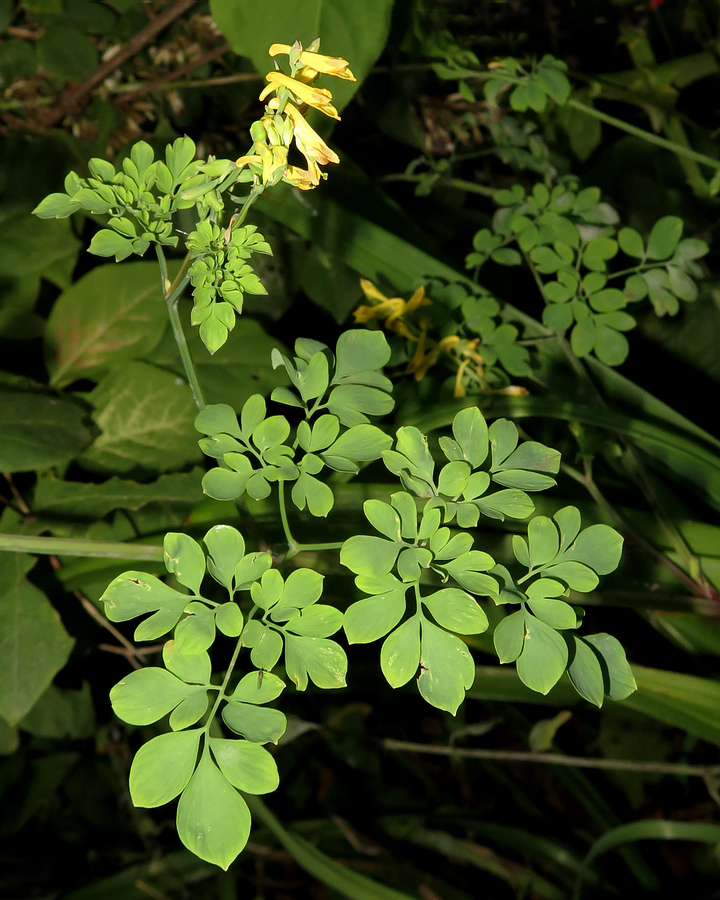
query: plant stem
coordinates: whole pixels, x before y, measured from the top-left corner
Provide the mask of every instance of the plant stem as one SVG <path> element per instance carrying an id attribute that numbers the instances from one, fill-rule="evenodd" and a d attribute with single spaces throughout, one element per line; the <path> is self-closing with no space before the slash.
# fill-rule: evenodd
<path id="1" fill-rule="evenodd" d="M 650 143 L 668 150 L 679 156 L 683 156 L 715 169 L 720 169 L 720 161 L 670 140 L 661 137 L 624 121 L 620 119 L 602 112 L 571 97 L 565 104 L 580 111 Z"/>
<path id="2" fill-rule="evenodd" d="M 116 542 L 104 542 L 82 539 L 47 537 L 31 535 L 9 534 L 0 534 L 0 551 L 21 552 L 36 554 L 130 560 L 154 562 L 163 560 L 163 550 L 161 546 Z"/>
<path id="3" fill-rule="evenodd" d="M 456 178 L 443 178 L 442 176 L 438 179 L 438 183 L 448 187 L 459 189 L 489 197 L 493 197 L 495 193 L 495 189 L 489 187 L 465 180 Z M 381 180 L 384 182 L 397 181 L 402 181 L 414 183 L 422 182 L 426 176 L 401 173 L 383 176 Z"/>
<path id="4" fill-rule="evenodd" d="M 204 727 L 206 738 L 209 736 L 209 731 L 220 704 L 225 698 L 225 691 L 231 677 L 241 649 L 242 649 L 242 635 L 238 639 L 221 686 L 219 687 L 218 694 Z"/>
<path id="5" fill-rule="evenodd" d="M 720 774 L 720 767 L 711 765 L 695 765 L 666 763 L 638 760 L 603 759 L 582 757 L 555 753 L 540 753 L 529 751 L 515 751 L 492 749 L 468 749 L 415 743 L 392 739 L 384 739 L 382 743 L 383 749 L 426 754 L 511 762 L 525 762 L 573 767 L 626 771 L 649 772 L 662 774 L 705 778 Z"/>
<path id="6" fill-rule="evenodd" d="M 161 271 L 164 298 L 175 341 L 181 358 L 187 381 L 198 409 L 203 410 L 206 405 L 204 397 L 192 359 L 179 315 L 178 304 L 181 295 L 190 280 L 186 274 L 181 276 L 171 286 L 167 273 L 167 265 L 163 251 L 160 245 L 155 243 L 156 251 Z"/>
<path id="7" fill-rule="evenodd" d="M 338 550 L 342 548 L 345 542 L 339 542 L 318 543 L 312 544 L 296 544 L 296 553 L 313 551 L 334 550 Z"/>
<path id="8" fill-rule="evenodd" d="M 294 538 L 290 529 L 287 514 L 285 498 L 284 481 L 278 481 L 278 503 L 283 530 L 289 550 L 288 555 L 290 558 L 296 554 L 298 545 Z"/>

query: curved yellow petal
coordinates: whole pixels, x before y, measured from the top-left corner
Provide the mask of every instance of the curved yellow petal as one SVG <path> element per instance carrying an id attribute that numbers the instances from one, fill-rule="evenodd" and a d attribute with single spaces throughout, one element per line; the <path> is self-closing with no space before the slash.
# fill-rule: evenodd
<path id="1" fill-rule="evenodd" d="M 285 108 L 286 115 L 292 120 L 295 140 L 298 148 L 307 159 L 312 159 L 321 165 L 329 163 L 339 163 L 339 157 L 322 139 L 311 127 L 297 108 L 289 102 Z"/>

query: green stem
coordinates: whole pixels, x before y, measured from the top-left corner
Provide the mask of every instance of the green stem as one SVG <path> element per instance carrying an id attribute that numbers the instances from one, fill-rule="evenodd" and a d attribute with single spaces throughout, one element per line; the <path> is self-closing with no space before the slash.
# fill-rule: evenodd
<path id="1" fill-rule="evenodd" d="M 233 229 L 242 225 L 251 207 L 265 190 L 264 185 L 256 184 L 252 188 L 250 193 L 244 202 L 238 214 L 231 224 L 231 228 Z"/>
<path id="2" fill-rule="evenodd" d="M 651 772 L 661 774 L 707 778 L 720 774 L 720 767 L 711 765 L 699 765 L 677 764 L 638 760 L 604 759 L 581 757 L 555 753 L 490 749 L 470 749 L 421 744 L 386 738 L 382 743 L 383 748 L 389 750 L 467 758 L 513 762 L 523 762 L 620 771 Z"/>
<path id="3" fill-rule="evenodd" d="M 287 514 L 285 498 L 285 486 L 283 481 L 279 481 L 278 486 L 278 503 L 283 530 L 289 550 L 288 557 L 296 556 L 298 545 L 294 538 L 290 529 Z"/>
<path id="4" fill-rule="evenodd" d="M 238 640 L 229 664 L 223 681 L 220 686 L 219 691 L 209 716 L 204 727 L 206 737 L 209 736 L 209 731 L 221 702 L 225 699 L 225 691 L 231 677 L 239 655 L 242 645 L 242 635 Z"/>
<path id="5" fill-rule="evenodd" d="M 156 244 L 156 253 L 160 267 L 163 290 L 167 311 L 174 337 L 180 356 L 188 384 L 191 390 L 196 404 L 199 410 L 203 410 L 206 405 L 204 397 L 192 359 L 179 315 L 178 305 L 180 297 L 189 281 L 187 274 L 181 276 L 171 286 L 167 273 L 167 265 L 164 253 L 160 245 Z"/>
<path id="6" fill-rule="evenodd" d="M 163 548 L 158 546 L 117 542 L 105 542 L 81 539 L 48 537 L 16 534 L 0 534 L 0 551 L 20 552 L 60 556 L 73 556 L 143 561 L 154 562 L 163 560 Z"/>
<path id="7" fill-rule="evenodd" d="M 482 195 L 482 196 L 493 197 L 495 193 L 495 189 L 474 183 L 463 179 L 453 178 L 446 179 L 441 177 L 438 181 L 442 185 Z M 397 181 L 403 181 L 413 183 L 419 183 L 427 176 L 399 173 L 383 176 L 381 180 L 384 182 Z"/>
<path id="8" fill-rule="evenodd" d="M 337 550 L 342 548 L 345 542 L 339 542 L 318 543 L 312 544 L 295 544 L 296 553 L 314 551 L 333 550 Z"/>
<path id="9" fill-rule="evenodd" d="M 668 150 L 679 156 L 683 156 L 715 169 L 720 169 L 720 161 L 670 140 L 661 137 L 608 114 L 602 112 L 571 97 L 565 104 L 586 114 L 598 119 L 645 141 Z"/>

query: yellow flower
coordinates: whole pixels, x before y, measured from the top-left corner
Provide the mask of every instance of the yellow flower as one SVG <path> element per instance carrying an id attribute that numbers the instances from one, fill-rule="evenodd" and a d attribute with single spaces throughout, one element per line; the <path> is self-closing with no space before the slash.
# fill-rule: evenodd
<path id="1" fill-rule="evenodd" d="M 337 57 L 331 57 L 309 51 L 302 51 L 299 55 L 299 60 L 307 69 L 311 69 L 318 73 L 331 75 L 345 80 L 356 81 L 355 77 L 349 69 L 349 63 L 344 59 Z M 273 57 L 279 54 L 289 55 L 292 48 L 288 45 L 276 43 L 269 48 L 269 54 Z"/>
<path id="2" fill-rule="evenodd" d="M 269 83 L 260 94 L 259 99 L 263 100 L 271 93 L 283 87 L 287 88 L 296 99 L 296 102 L 315 108 L 332 118 L 339 120 L 339 116 L 336 109 L 331 105 L 332 97 L 331 91 L 321 88 L 316 88 L 295 79 L 281 72 L 276 72 L 267 73 L 266 79 Z"/>
<path id="3" fill-rule="evenodd" d="M 425 297 L 424 287 L 418 288 L 407 302 L 400 297 L 388 298 L 381 292 L 368 279 L 361 279 L 361 287 L 367 298 L 377 302 L 371 306 L 360 306 L 354 313 L 356 322 L 367 322 L 370 318 L 385 319 L 385 327 L 402 335 L 409 340 L 417 341 L 418 337 L 412 333 L 405 322 L 400 317 L 415 310 L 420 306 L 431 305 L 431 301 Z"/>
<path id="4" fill-rule="evenodd" d="M 317 165 L 313 160 L 309 160 L 309 165 L 307 170 L 291 165 L 286 167 L 282 180 L 302 190 L 311 190 L 319 184 L 321 175 L 325 177 L 320 171 Z"/>
<path id="5" fill-rule="evenodd" d="M 261 165 L 262 161 L 259 155 L 253 154 L 249 154 L 241 157 L 236 160 L 236 167 L 241 168 L 252 163 L 257 163 Z"/>
<path id="6" fill-rule="evenodd" d="M 285 108 L 285 112 L 292 122 L 295 141 L 298 148 L 308 161 L 313 160 L 320 164 L 339 163 L 339 157 L 322 139 L 311 127 L 297 108 L 289 102 Z"/>

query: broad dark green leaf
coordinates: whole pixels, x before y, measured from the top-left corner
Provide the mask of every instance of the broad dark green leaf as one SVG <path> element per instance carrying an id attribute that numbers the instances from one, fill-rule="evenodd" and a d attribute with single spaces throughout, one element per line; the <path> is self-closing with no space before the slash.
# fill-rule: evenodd
<path id="1" fill-rule="evenodd" d="M 199 460 L 200 456 L 193 425 L 196 410 L 189 388 L 178 381 L 174 375 L 142 362 L 134 362 L 121 368 L 113 369 L 89 395 L 89 399 L 95 409 L 94 418 L 102 433 L 83 456 L 83 464 L 94 471 L 123 474 L 172 470 Z"/>
<path id="2" fill-rule="evenodd" d="M 212 0 L 211 9 L 214 19 L 235 52 L 251 59 L 257 70 L 262 73 L 272 71 L 273 63 L 267 52 L 270 45 L 276 42 L 291 44 L 298 39 L 307 47 L 316 37 L 321 39 L 320 52 L 347 59 L 358 83 L 344 82 L 334 78 L 325 78 L 321 84 L 333 92 L 335 106 L 341 110 L 348 102 L 382 51 L 389 31 L 393 0 L 368 0 L 361 7 L 352 0 L 304 0 L 301 6 L 292 0 L 270 0 L 261 7 L 245 0 Z M 277 57 L 279 61 L 287 68 L 287 57 Z"/>
<path id="3" fill-rule="evenodd" d="M 156 262 L 131 262 L 118 268 L 116 264 L 99 266 L 82 277 L 57 299 L 51 313 L 45 334 L 45 358 L 52 385 L 61 387 L 79 378 L 94 378 L 118 364 L 146 355 L 158 344 L 167 325 L 167 317 Z"/>
<path id="4" fill-rule="evenodd" d="M 0 716 L 13 726 L 29 712 L 47 688 L 55 675 L 67 662 L 73 643 L 62 624 L 59 615 L 42 592 L 24 577 L 36 561 L 30 555 L 0 552 Z"/>
<path id="5" fill-rule="evenodd" d="M 79 455 L 88 445 L 92 439 L 85 412 L 79 404 L 66 397 L 55 397 L 35 392 L 0 389 L 0 471 L 9 472 L 27 471 L 64 465 Z"/>

